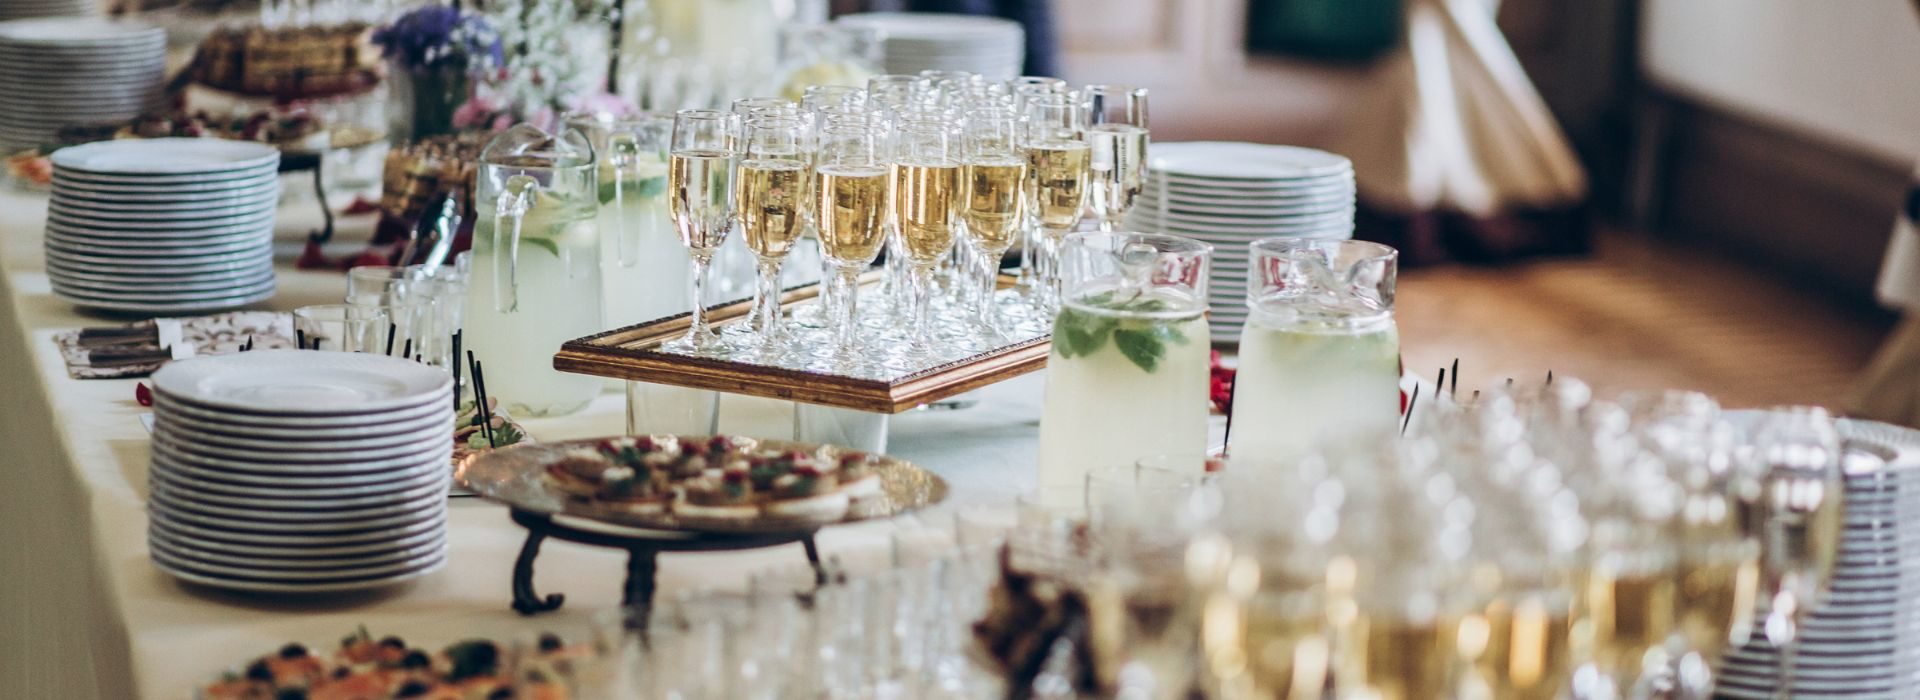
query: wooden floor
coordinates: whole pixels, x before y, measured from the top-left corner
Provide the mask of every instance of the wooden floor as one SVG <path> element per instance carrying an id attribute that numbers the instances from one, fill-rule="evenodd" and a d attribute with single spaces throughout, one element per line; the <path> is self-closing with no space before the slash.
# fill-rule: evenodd
<path id="1" fill-rule="evenodd" d="M 1886 320 L 1800 290 L 1755 269 L 1713 255 L 1632 234 L 1616 233 L 1602 237 L 1597 254 L 1585 259 L 1546 260 L 1491 268 L 1449 266 L 1403 271 L 1396 307 L 1407 370 L 1428 377 L 1460 358 L 1460 393 L 1498 385 L 1508 378 L 1580 377 L 1604 394 L 1632 390 L 1684 388 L 1708 392 L 1730 408 L 1788 404 L 1820 404 L 1837 408 L 1851 381 L 1890 329 Z"/>

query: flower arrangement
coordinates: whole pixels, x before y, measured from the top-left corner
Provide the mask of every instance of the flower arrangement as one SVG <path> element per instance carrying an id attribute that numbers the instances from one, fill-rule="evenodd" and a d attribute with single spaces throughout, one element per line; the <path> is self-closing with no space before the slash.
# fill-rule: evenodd
<path id="1" fill-rule="evenodd" d="M 371 37 L 373 43 L 381 47 L 384 57 L 395 65 L 416 73 L 436 72 L 449 69 L 472 74 L 484 73 L 504 65 L 506 61 L 501 34 L 485 16 L 466 13 L 453 6 L 430 4 L 402 15 L 391 24 L 376 30 Z"/>

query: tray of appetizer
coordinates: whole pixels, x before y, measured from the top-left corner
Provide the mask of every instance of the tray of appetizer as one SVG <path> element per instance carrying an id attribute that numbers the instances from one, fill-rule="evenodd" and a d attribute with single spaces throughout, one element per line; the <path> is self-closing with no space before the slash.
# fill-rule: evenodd
<path id="1" fill-rule="evenodd" d="M 729 436 L 650 435 L 542 443 L 509 447 L 471 456 L 456 467 L 456 482 L 482 497 L 533 513 L 572 516 L 620 526 L 702 533 L 769 534 L 810 532 L 828 524 L 887 518 L 943 501 L 948 485 L 937 475 L 903 460 L 820 444 Z"/>
<path id="2" fill-rule="evenodd" d="M 435 651 L 411 647 L 402 639 L 391 636 L 376 639 L 363 627 L 342 639 L 334 652 L 322 654 L 300 643 L 291 643 L 223 673 L 198 688 L 199 700 L 383 700 L 391 698 L 512 698 L 542 700 L 565 700 L 584 696 L 577 686 L 578 666 L 598 657 L 590 644 L 571 644 L 553 634 L 544 634 L 531 644 L 505 644 L 486 639 L 468 639 Z"/>

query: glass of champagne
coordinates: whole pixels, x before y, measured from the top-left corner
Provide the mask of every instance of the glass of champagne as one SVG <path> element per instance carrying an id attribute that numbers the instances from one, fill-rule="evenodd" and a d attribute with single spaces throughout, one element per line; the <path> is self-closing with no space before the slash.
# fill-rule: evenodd
<path id="1" fill-rule="evenodd" d="M 1147 112 L 1147 90 L 1117 85 L 1092 85 L 1083 89 L 1080 94 L 1088 124 L 1086 136 L 1091 149 L 1090 167 L 1092 208 L 1101 231 L 1111 231 L 1133 206 L 1144 185 L 1149 138 Z"/>
<path id="2" fill-rule="evenodd" d="M 904 122 L 894 135 L 891 189 L 895 220 L 906 267 L 910 353 L 923 356 L 932 353 L 932 324 L 930 314 L 934 266 L 953 249 L 958 218 L 961 168 L 957 135 L 952 123 L 935 120 Z"/>
<path id="3" fill-rule="evenodd" d="M 885 129 L 877 124 L 850 123 L 827 127 L 821 134 L 813 191 L 817 201 L 819 234 L 824 256 L 834 270 L 827 281 L 825 304 L 833 318 L 831 346 L 834 358 L 844 363 L 854 360 L 859 274 L 874 261 L 885 238 L 885 223 L 888 210 L 888 163 L 885 151 Z"/>
<path id="4" fill-rule="evenodd" d="M 1079 223 L 1086 201 L 1090 176 L 1090 148 L 1080 135 L 1078 107 L 1064 95 L 1036 95 L 1030 97 L 1022 114 L 1021 145 L 1028 164 L 1026 195 L 1039 227 L 1035 260 L 1038 295 L 1043 305 L 1050 309 L 1057 303 L 1060 283 L 1057 257 L 1062 240 Z"/>
<path id="5" fill-rule="evenodd" d="M 965 127 L 962 207 L 961 214 L 968 236 L 979 258 L 974 266 L 977 320 L 987 338 L 998 337 L 995 293 L 1000 259 L 1013 245 L 1015 236 L 1022 228 L 1026 212 L 1026 199 L 1021 192 L 1026 179 L 1027 163 L 1017 144 L 1017 120 L 1009 113 L 992 110 L 970 113 Z"/>
<path id="6" fill-rule="evenodd" d="M 760 116 L 748 119 L 741 132 L 743 149 L 736 176 L 735 207 L 745 242 L 758 261 L 753 313 L 749 325 L 763 354 L 774 349 L 780 336 L 780 267 L 801 232 L 804 204 L 809 195 L 810 176 L 805 145 L 805 123 L 792 117 Z"/>
<path id="7" fill-rule="evenodd" d="M 1235 457 L 1270 463 L 1303 455 L 1324 441 L 1355 439 L 1393 430 L 1398 423 L 1399 343 L 1393 312 L 1398 251 L 1377 243 L 1271 238 L 1250 245 L 1255 274 L 1248 296 L 1249 317 L 1239 348 L 1240 365 L 1233 405 L 1235 427 L 1259 426 L 1230 432 L 1228 449 Z"/>
<path id="8" fill-rule="evenodd" d="M 1103 466 L 1128 463 L 1153 454 L 1199 454 L 1207 448 L 1209 333 L 1204 313 L 1211 246 L 1189 238 L 1149 233 L 1083 233 L 1067 237 L 1062 257 L 1065 292 L 1054 325 L 1040 434 L 1039 497 L 1066 507 L 1078 505 L 1087 473 Z"/>
<path id="9" fill-rule="evenodd" d="M 924 99 L 930 88 L 930 81 L 918 75 L 889 74 L 873 76 L 867 80 L 867 102 L 871 105 L 893 110 L 915 104 Z"/>
<path id="10" fill-rule="evenodd" d="M 669 184 L 672 216 L 682 244 L 688 249 L 691 259 L 689 294 L 692 305 L 690 325 L 685 336 L 666 345 L 668 350 L 678 352 L 711 353 L 720 345 L 710 330 L 703 301 L 714 256 L 724 242 L 733 225 L 734 214 L 735 162 L 738 158 L 735 140 L 736 120 L 733 114 L 712 110 L 683 110 L 675 115 L 670 153 Z"/>

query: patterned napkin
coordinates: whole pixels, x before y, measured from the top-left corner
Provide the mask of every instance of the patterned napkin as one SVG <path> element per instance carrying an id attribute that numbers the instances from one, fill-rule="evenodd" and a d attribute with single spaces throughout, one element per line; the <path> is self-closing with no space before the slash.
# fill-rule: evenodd
<path id="1" fill-rule="evenodd" d="M 282 312 L 244 311 L 193 317 L 164 318 L 113 327 L 89 328 L 60 332 L 53 337 L 60 349 L 70 377 L 80 379 L 143 377 L 149 375 L 170 360 L 199 355 L 220 355 L 250 349 L 293 349 L 295 345 L 291 314 Z"/>

